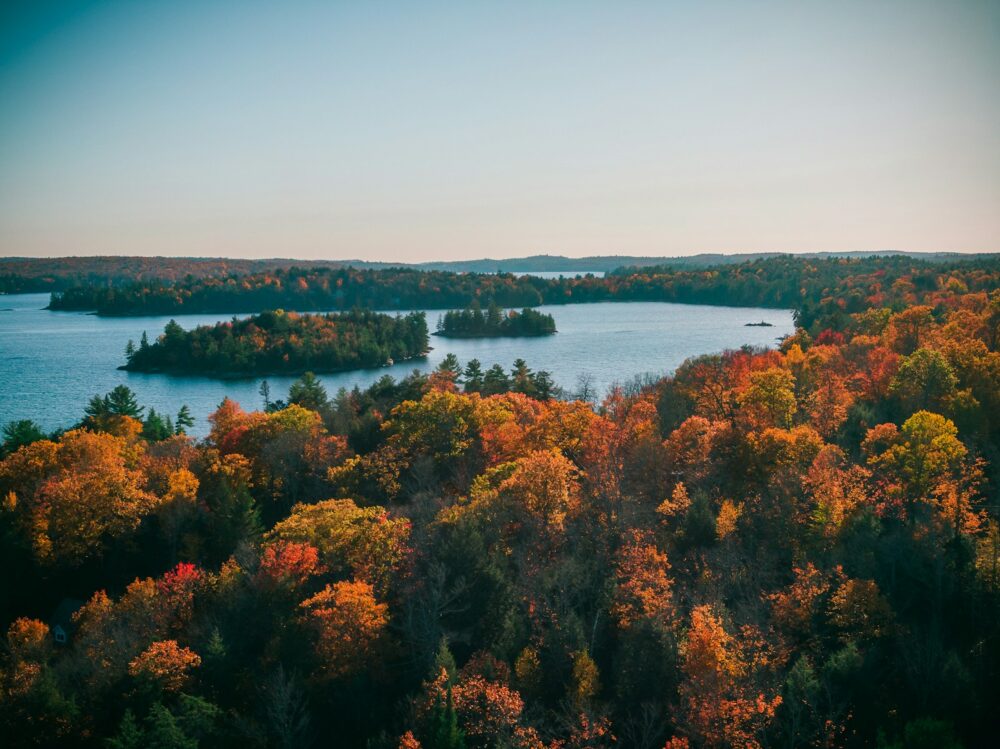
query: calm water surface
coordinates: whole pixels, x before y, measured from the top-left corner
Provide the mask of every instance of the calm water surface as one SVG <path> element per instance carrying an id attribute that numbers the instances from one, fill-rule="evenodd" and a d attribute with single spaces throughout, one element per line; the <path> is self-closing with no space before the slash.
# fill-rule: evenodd
<path id="1" fill-rule="evenodd" d="M 456 340 L 431 336 L 432 351 L 423 362 L 410 362 L 386 368 L 321 376 L 331 396 L 339 387 L 366 386 L 385 374 L 402 377 L 414 368 L 431 370 L 450 352 L 463 363 L 477 357 L 486 368 L 496 362 L 508 369 L 516 358 L 524 358 L 532 369 L 547 369 L 558 384 L 573 392 L 584 375 L 598 393 L 639 376 L 669 374 L 688 357 L 744 345 L 773 346 L 778 337 L 794 332 L 791 311 L 636 302 L 545 306 L 538 308 L 554 316 L 559 333 L 543 338 Z M 116 370 L 124 361 L 124 349 L 129 338 L 137 342 L 144 330 L 154 340 L 170 318 L 164 317 L 102 318 L 90 314 L 45 311 L 48 294 L 0 295 L 0 424 L 19 419 L 33 419 L 47 429 L 66 427 L 78 421 L 88 399 L 124 383 L 136 392 L 142 404 L 171 415 L 186 403 L 197 421 L 193 433 L 207 434 L 206 416 L 227 396 L 249 408 L 260 408 L 258 379 L 231 380 L 132 373 Z M 232 318 L 228 315 L 182 315 L 176 319 L 185 328 Z M 271 377 L 272 398 L 284 397 L 294 377 Z M 745 327 L 745 322 L 770 321 L 774 327 Z M 427 313 L 429 329 L 433 330 L 440 311 Z"/>

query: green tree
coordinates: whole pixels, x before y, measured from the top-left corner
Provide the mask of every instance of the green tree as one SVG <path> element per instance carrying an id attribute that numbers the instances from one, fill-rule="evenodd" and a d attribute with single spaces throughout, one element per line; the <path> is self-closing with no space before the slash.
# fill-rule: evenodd
<path id="1" fill-rule="evenodd" d="M 194 426 L 194 419 L 187 405 L 186 404 L 181 406 L 181 407 L 177 414 L 175 421 L 175 433 L 179 435 L 186 434 L 186 430 Z"/>
<path id="2" fill-rule="evenodd" d="M 147 745 L 144 731 L 131 710 L 127 709 L 120 723 L 117 734 L 113 737 L 105 740 L 107 749 L 143 749 Z"/>
<path id="3" fill-rule="evenodd" d="M 0 456 L 12 453 L 21 447 L 46 438 L 45 434 L 35 422 L 30 420 L 19 420 L 5 424 L 2 431 L 3 437 L 2 449 L 0 449 Z"/>
<path id="4" fill-rule="evenodd" d="M 449 683 L 444 700 L 438 695 L 428 717 L 428 723 L 425 740 L 421 743 L 427 749 L 465 749 L 465 739 L 463 731 L 459 728 L 457 713 L 453 704 L 452 688 Z"/>
<path id="5" fill-rule="evenodd" d="M 946 411 L 956 392 L 958 379 L 946 358 L 939 352 L 921 347 L 903 359 L 896 376 L 891 383 L 890 389 L 899 399 L 906 413 L 912 413 L 919 410 Z"/>
<path id="6" fill-rule="evenodd" d="M 463 373 L 464 388 L 465 392 L 480 392 L 483 388 L 483 373 L 479 359 L 471 359 L 468 363 Z"/>
<path id="7" fill-rule="evenodd" d="M 127 416 L 138 419 L 142 418 L 144 408 L 138 404 L 137 398 L 135 394 L 130 388 L 125 385 L 118 385 L 109 393 L 104 398 L 104 403 L 108 413 L 112 415 Z"/>
<path id="8" fill-rule="evenodd" d="M 198 740 L 186 734 L 179 720 L 163 704 L 155 703 L 146 719 L 145 746 L 149 749 L 198 749 Z"/>
<path id="9" fill-rule="evenodd" d="M 323 412 L 329 408 L 329 400 L 326 390 L 313 372 L 306 372 L 303 376 L 292 384 L 289 390 L 288 399 L 289 404 L 294 404 L 313 411 Z"/>
<path id="10" fill-rule="evenodd" d="M 504 369 L 499 364 L 495 364 L 487 370 L 483 378 L 482 392 L 486 395 L 492 395 L 507 392 L 510 388 L 510 381 Z"/>

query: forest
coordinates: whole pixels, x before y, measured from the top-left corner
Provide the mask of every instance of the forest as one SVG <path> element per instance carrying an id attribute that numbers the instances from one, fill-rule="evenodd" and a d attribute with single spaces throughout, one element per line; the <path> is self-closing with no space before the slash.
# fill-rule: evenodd
<path id="1" fill-rule="evenodd" d="M 423 271 L 410 268 L 367 269 L 349 268 L 290 268 L 258 273 L 192 278 L 174 282 L 147 280 L 122 285 L 82 284 L 51 294 L 51 310 L 95 311 L 102 315 L 159 315 L 193 313 L 245 313 L 280 308 L 291 310 L 410 309 L 463 309 L 476 302 L 485 307 L 491 300 L 503 307 L 530 307 L 547 304 L 613 301 L 652 301 L 800 309 L 810 315 L 823 305 L 840 304 L 845 315 L 864 310 L 873 294 L 882 296 L 895 311 L 903 303 L 892 288 L 897 281 L 918 286 L 932 284 L 942 274 L 959 272 L 974 292 L 996 288 L 1000 278 L 1000 256 L 981 256 L 936 262 L 905 256 L 849 258 L 814 258 L 785 255 L 746 262 L 702 268 L 664 266 L 622 268 L 604 277 L 592 276 L 549 279 L 531 276 Z"/>
<path id="2" fill-rule="evenodd" d="M 1000 664 L 1000 281 L 994 261 L 927 265 L 911 260 L 821 262 L 780 259 L 697 274 L 652 271 L 577 281 L 402 274 L 379 294 L 453 292 L 508 302 L 500 291 L 658 293 L 795 306 L 798 329 L 775 350 L 740 349 L 692 358 L 663 380 L 615 389 L 599 402 L 555 390 L 546 374 L 518 361 L 512 371 L 446 359 L 435 372 L 330 395 L 308 374 L 277 402 L 264 385 L 259 409 L 225 400 L 214 413 L 206 439 L 187 437 L 183 415 L 152 421 L 126 388 L 92 400 L 76 428 L 48 436 L 28 421 L 6 425 L 0 465 L 0 552 L 8 584 L 0 587 L 0 740 L 8 747 L 364 747 L 368 749 L 486 749 L 852 747 L 887 749 L 986 747 L 995 745 Z M 120 298 L 123 311 L 170 302 L 171 309 L 240 299 L 342 291 L 345 303 L 380 277 L 344 270 L 143 288 Z"/>
<path id="3" fill-rule="evenodd" d="M 156 280 L 166 282 L 171 282 L 208 277 L 223 277 L 273 271 L 295 265 L 302 267 L 341 267 L 343 262 L 276 259 L 200 258 L 132 256 L 71 257 L 0 257 L 0 294 L 50 292 L 86 285 L 110 287 Z"/>
<path id="4" fill-rule="evenodd" d="M 443 337 L 466 338 L 543 336 L 557 333 L 553 316 L 528 308 L 520 310 L 501 310 L 492 300 L 484 313 L 478 301 L 474 301 L 469 307 L 463 310 L 449 310 L 439 318 L 435 334 Z"/>
<path id="5" fill-rule="evenodd" d="M 129 340 L 126 350 L 126 363 L 122 368 L 130 371 L 225 376 L 257 376 L 273 374 L 301 374 L 307 371 L 330 372 L 383 366 L 424 356 L 428 350 L 428 334 L 424 312 L 395 316 L 360 310 L 322 315 L 287 312 L 280 309 L 186 331 L 172 319 L 155 342 L 150 343 L 144 333 L 139 345 Z"/>

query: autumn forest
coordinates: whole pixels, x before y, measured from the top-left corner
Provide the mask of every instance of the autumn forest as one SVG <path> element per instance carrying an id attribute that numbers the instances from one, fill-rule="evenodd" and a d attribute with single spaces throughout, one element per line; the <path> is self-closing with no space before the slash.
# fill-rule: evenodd
<path id="1" fill-rule="evenodd" d="M 296 314 L 283 309 L 409 308 L 432 296 L 445 306 L 511 305 L 637 299 L 793 307 L 797 331 L 770 349 L 743 348 L 690 358 L 667 378 L 614 389 L 597 402 L 555 388 L 542 361 L 517 361 L 512 371 L 448 357 L 435 371 L 329 393 L 310 371 L 280 395 L 262 388 L 262 407 L 225 400 L 211 416 L 207 438 L 191 438 L 189 416 L 151 413 L 125 386 L 81 405 L 75 427 L 51 434 L 24 420 L 5 426 L 0 463 L 0 552 L 7 582 L 0 589 L 0 736 L 7 747 L 365 747 L 369 749 L 492 749 L 854 747 L 901 749 L 984 747 L 995 743 L 1000 651 L 1000 266 L 994 258 L 929 262 L 900 258 L 805 260 L 786 257 L 700 270 L 661 267 L 570 279 L 320 268 L 72 287 L 53 295 L 53 305 L 111 314 L 251 311 L 254 317 L 187 332 L 179 324 L 129 350 L 129 368 L 303 372 L 421 354 L 429 344 L 423 315 L 395 317 L 356 310 L 333 316 Z"/>

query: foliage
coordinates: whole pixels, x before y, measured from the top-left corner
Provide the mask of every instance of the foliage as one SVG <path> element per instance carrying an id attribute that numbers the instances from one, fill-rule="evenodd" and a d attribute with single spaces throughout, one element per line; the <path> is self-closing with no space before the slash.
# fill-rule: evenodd
<path id="1" fill-rule="evenodd" d="M 278 310 L 185 331 L 172 319 L 155 342 L 132 350 L 123 368 L 131 371 L 189 373 L 229 376 L 338 371 L 379 366 L 424 356 L 428 348 L 426 322 L 422 312 L 397 316 L 361 311 L 322 315 L 300 314 Z M 290 397 L 312 407 L 322 405 L 315 383 L 307 379 Z"/>
<path id="2" fill-rule="evenodd" d="M 553 317 L 529 308 L 524 308 L 519 312 L 515 310 L 502 311 L 492 302 L 485 314 L 476 301 L 471 306 L 463 310 L 449 310 L 439 320 L 436 335 L 458 338 L 502 337 L 542 336 L 554 334 L 556 330 Z"/>
<path id="3" fill-rule="evenodd" d="M 419 274 L 303 271 L 253 279 L 181 282 L 180 306 L 284 297 L 349 303 L 370 283 L 401 303 L 435 295 L 453 305 L 533 291 L 532 305 L 546 295 L 796 304 L 799 329 L 776 349 L 727 351 L 691 359 L 662 381 L 611 393 L 600 403 L 562 401 L 524 361 L 509 369 L 446 358 L 437 371 L 332 394 L 309 375 L 257 413 L 225 400 L 211 417 L 209 437 L 194 442 L 123 390 L 93 399 L 79 428 L 47 437 L 25 424 L 11 428 L 0 464 L 0 551 L 10 585 L 0 586 L 0 733 L 8 746 L 305 746 L 323 739 L 345 746 L 560 749 L 575 747 L 957 747 L 995 744 L 991 697 L 1000 674 L 1000 474 L 1000 293 L 993 261 L 775 259 L 706 271 L 654 269 L 570 282 Z M 126 289 L 119 309 L 142 306 Z"/>

